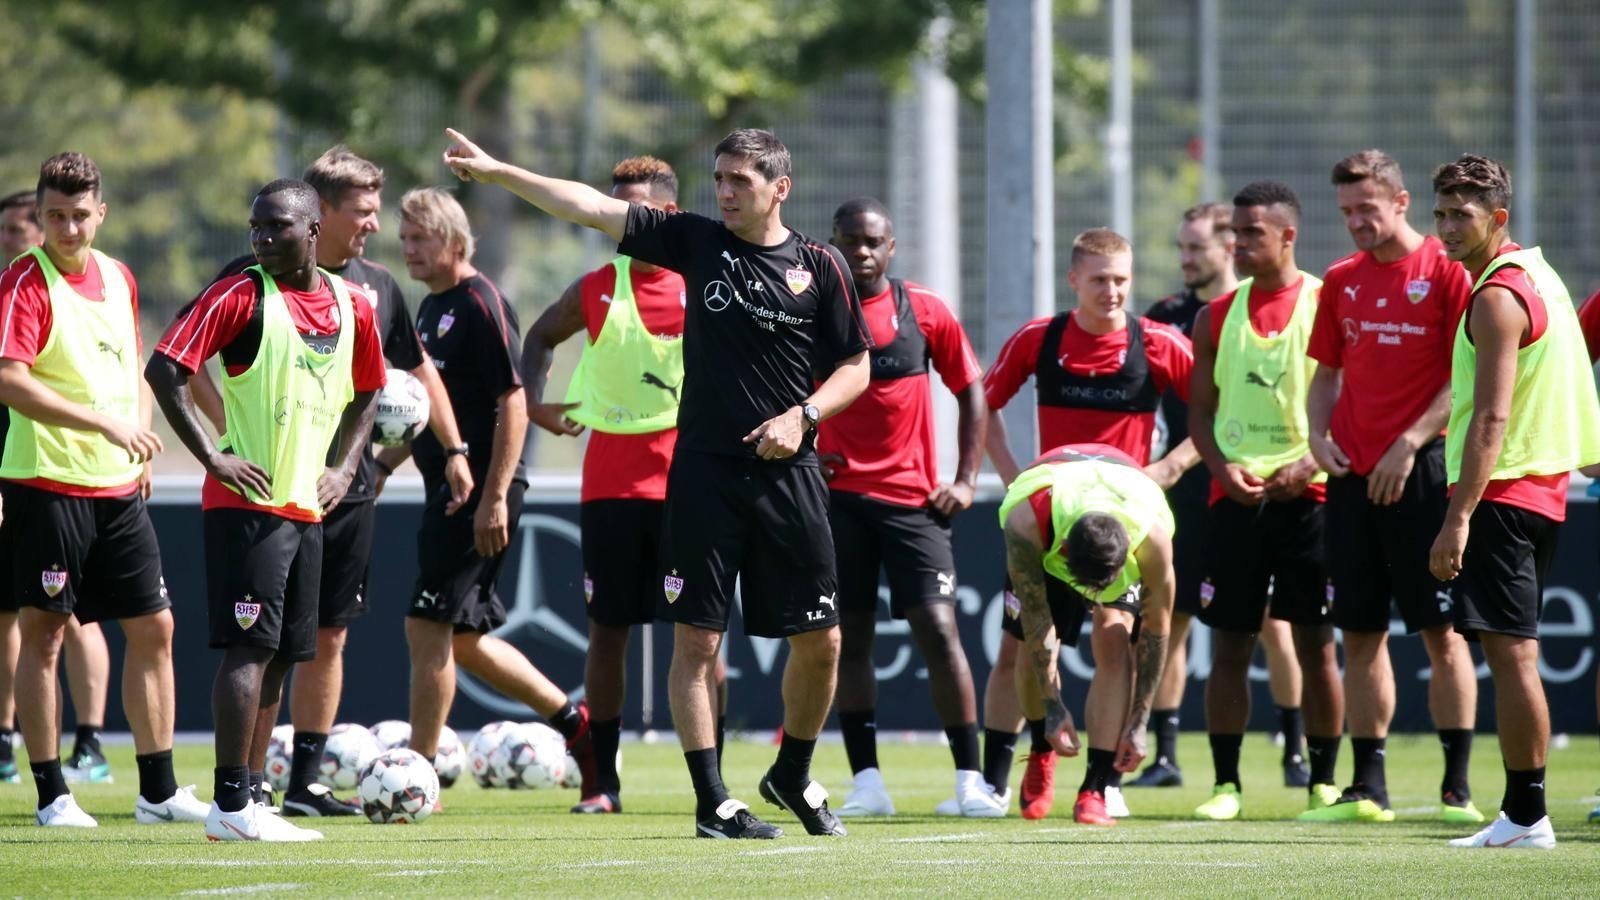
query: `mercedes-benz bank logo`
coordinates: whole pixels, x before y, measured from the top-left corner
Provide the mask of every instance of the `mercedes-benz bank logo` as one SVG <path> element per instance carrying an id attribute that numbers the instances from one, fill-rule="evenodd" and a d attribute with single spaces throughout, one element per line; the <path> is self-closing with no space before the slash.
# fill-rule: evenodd
<path id="1" fill-rule="evenodd" d="M 578 524 L 552 515 L 526 512 L 519 520 L 517 537 L 519 553 L 515 594 L 507 609 L 507 622 L 491 634 L 517 646 L 534 643 L 572 652 L 580 661 L 588 651 L 587 625 L 577 629 L 544 602 L 540 555 L 540 537 L 568 544 L 573 557 L 581 555 L 581 532 Z M 526 705 L 506 697 L 479 681 L 463 668 L 457 668 L 458 688 L 479 705 L 507 718 L 525 719 L 535 713 Z M 573 693 L 574 699 L 582 696 L 581 683 Z"/>
<path id="2" fill-rule="evenodd" d="M 717 280 L 708 284 L 704 290 L 703 299 L 706 307 L 713 312 L 720 312 L 726 309 L 732 301 L 733 289 L 727 282 Z"/>

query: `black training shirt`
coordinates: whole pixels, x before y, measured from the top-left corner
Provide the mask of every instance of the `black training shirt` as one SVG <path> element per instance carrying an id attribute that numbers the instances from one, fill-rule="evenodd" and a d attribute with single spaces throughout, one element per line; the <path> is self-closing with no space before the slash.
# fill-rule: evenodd
<path id="1" fill-rule="evenodd" d="M 779 245 L 764 247 L 741 240 L 719 221 L 691 213 L 668 213 L 634 203 L 629 211 L 620 253 L 679 272 L 686 281 L 686 312 L 683 344 L 685 379 L 679 412 L 677 449 L 749 457 L 756 447 L 741 440 L 760 424 L 801 403 L 814 391 L 813 371 L 831 372 L 838 363 L 871 347 L 845 259 L 837 249 L 793 231 Z M 817 465 L 809 439 L 796 455 L 780 462 Z"/>

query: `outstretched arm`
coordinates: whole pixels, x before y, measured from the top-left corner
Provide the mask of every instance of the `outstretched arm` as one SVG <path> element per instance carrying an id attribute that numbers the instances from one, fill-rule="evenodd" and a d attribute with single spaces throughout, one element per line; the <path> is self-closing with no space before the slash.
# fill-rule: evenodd
<path id="1" fill-rule="evenodd" d="M 543 176 L 496 159 L 454 129 L 447 128 L 446 133 L 454 143 L 443 153 L 443 162 L 463 181 L 476 181 L 503 187 L 540 209 L 561 219 L 598 230 L 620 242 L 623 236 L 629 207 L 627 202 L 614 198 L 582 183 Z"/>

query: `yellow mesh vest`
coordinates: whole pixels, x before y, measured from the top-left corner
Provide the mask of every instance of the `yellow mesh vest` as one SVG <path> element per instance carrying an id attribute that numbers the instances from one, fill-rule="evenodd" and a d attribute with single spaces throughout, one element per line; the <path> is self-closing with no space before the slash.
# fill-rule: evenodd
<path id="1" fill-rule="evenodd" d="M 616 287 L 598 336 L 586 346 L 568 389 L 565 402 L 581 404 L 566 414 L 569 418 L 602 432 L 624 434 L 658 432 L 675 427 L 683 380 L 682 338 L 665 339 L 652 334 L 643 323 L 631 286 L 629 257 L 619 257 L 611 263 L 616 273 Z"/>
<path id="2" fill-rule="evenodd" d="M 69 401 L 130 424 L 139 422 L 141 363 L 130 289 L 120 267 L 107 255 L 91 249 L 103 283 L 104 301 L 96 302 L 80 296 L 53 265 L 43 248 L 32 248 L 25 256 L 32 256 L 45 276 L 52 318 L 51 330 L 30 371 L 34 378 Z M 109 442 L 101 433 L 33 422 L 12 409 L 0 477 L 15 479 L 44 478 L 59 482 L 93 488 L 117 487 L 137 481 L 142 467 L 126 451 Z"/>

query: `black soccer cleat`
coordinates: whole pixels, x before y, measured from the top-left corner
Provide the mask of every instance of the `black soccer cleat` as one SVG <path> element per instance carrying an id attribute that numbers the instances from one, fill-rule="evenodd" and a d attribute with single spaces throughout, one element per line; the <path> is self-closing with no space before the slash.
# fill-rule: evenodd
<path id="1" fill-rule="evenodd" d="M 319 784 L 311 784 L 297 793 L 285 795 L 281 804 L 283 815 L 287 817 L 336 817 L 361 815 L 362 811 L 359 805 L 353 801 L 338 800 L 326 786 Z"/>
<path id="2" fill-rule="evenodd" d="M 804 826 L 808 834 L 815 836 L 845 836 L 848 832 L 826 803 L 827 793 L 821 784 L 813 779 L 802 792 L 785 790 L 772 783 L 770 770 L 762 778 L 759 787 L 760 794 L 765 800 L 794 814 Z"/>
<path id="3" fill-rule="evenodd" d="M 1284 787 L 1303 788 L 1310 786 L 1310 772 L 1303 758 L 1298 753 L 1293 756 L 1285 759 L 1283 763 Z"/>
<path id="4" fill-rule="evenodd" d="M 711 817 L 696 822 L 695 836 L 701 838 L 726 839 L 774 839 L 783 836 L 783 829 L 765 822 L 749 812 L 747 805 L 731 798 L 722 803 Z"/>
<path id="5" fill-rule="evenodd" d="M 585 797 L 577 804 L 572 807 L 570 811 L 575 814 L 610 814 L 623 812 L 619 797 L 615 794 L 601 792 L 592 796 Z"/>
<path id="6" fill-rule="evenodd" d="M 1182 787 L 1183 779 L 1181 769 L 1165 761 L 1158 760 L 1146 767 L 1140 775 L 1128 783 L 1129 787 L 1145 788 L 1150 787 Z"/>

